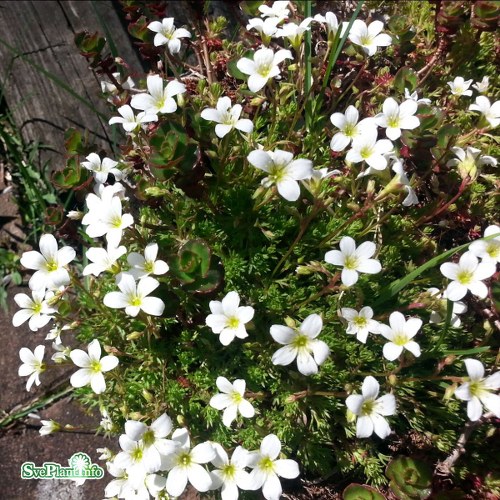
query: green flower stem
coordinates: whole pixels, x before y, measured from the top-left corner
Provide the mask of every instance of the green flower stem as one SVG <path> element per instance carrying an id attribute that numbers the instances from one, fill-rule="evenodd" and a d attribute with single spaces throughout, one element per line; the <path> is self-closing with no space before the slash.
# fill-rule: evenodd
<path id="1" fill-rule="evenodd" d="M 288 403 L 292 403 L 300 399 L 312 396 L 332 397 L 345 398 L 348 394 L 344 391 L 336 392 L 338 391 L 321 391 L 309 390 L 305 390 L 300 392 L 295 393 L 288 397 L 286 401 Z"/>

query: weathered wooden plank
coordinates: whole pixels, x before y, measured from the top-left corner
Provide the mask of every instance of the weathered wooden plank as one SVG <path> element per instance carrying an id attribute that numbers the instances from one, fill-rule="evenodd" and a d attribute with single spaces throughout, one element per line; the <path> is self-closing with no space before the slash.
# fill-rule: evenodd
<path id="1" fill-rule="evenodd" d="M 73 40 L 75 33 L 84 29 L 103 32 L 96 10 L 105 21 L 122 57 L 138 72 L 142 66 L 123 27 L 111 1 L 34 1 L 30 0 L 12 1 L 1 0 L 0 5 L 0 40 L 4 42 L 0 44 L 0 75 L 7 105 L 26 142 L 36 141 L 49 145 L 53 150 L 52 154 L 42 153 L 41 161 L 50 160 L 52 169 L 63 166 L 63 137 L 65 129 L 72 127 L 87 129 L 102 147 L 108 143 L 110 129 L 106 120 L 99 116 L 83 103 L 70 95 L 26 61 L 19 54 L 25 57 L 62 81 L 96 110 L 106 116 L 110 114 L 101 94 L 98 79 L 87 66 L 86 60 L 78 53 Z M 14 48 L 18 55 L 7 48 L 5 43 Z"/>

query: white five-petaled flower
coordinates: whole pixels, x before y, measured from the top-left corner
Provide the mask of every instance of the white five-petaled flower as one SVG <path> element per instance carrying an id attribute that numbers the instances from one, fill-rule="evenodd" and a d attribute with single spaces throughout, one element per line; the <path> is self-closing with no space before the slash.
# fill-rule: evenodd
<path id="1" fill-rule="evenodd" d="M 119 362 L 118 357 L 110 355 L 101 358 L 101 347 L 98 340 L 94 339 L 88 346 L 88 353 L 79 349 L 72 350 L 70 354 L 70 358 L 76 366 L 81 368 L 73 374 L 70 379 L 70 384 L 74 387 L 78 388 L 90 384 L 91 388 L 96 394 L 100 394 L 104 392 L 106 388 L 105 380 L 103 374 L 115 368 Z"/>
<path id="2" fill-rule="evenodd" d="M 290 51 L 285 49 L 281 49 L 274 53 L 272 49 L 266 48 L 261 48 L 255 52 L 253 60 L 246 58 L 238 60 L 237 65 L 238 69 L 244 74 L 249 75 L 248 82 L 248 87 L 252 92 L 256 92 L 263 88 L 269 79 L 277 76 L 281 73 L 278 65 L 286 59 L 292 59 L 293 57 Z"/>
<path id="3" fill-rule="evenodd" d="M 438 288 L 432 287 L 426 291 L 437 306 L 435 310 L 431 310 L 429 323 L 434 324 L 441 323 L 446 316 L 447 310 L 447 302 L 446 293 L 442 293 Z M 458 315 L 467 312 L 467 305 L 461 301 L 453 301 L 452 312 L 450 323 L 451 328 L 458 328 L 461 324 L 461 320 Z"/>
<path id="4" fill-rule="evenodd" d="M 357 416 L 356 431 L 357 438 L 365 438 L 371 436 L 374 431 L 381 439 L 385 438 L 392 432 L 384 416 L 395 415 L 396 407 L 395 397 L 391 394 L 387 394 L 377 399 L 380 386 L 376 379 L 371 376 L 367 376 L 364 380 L 362 387 L 362 395 L 356 394 L 350 395 L 346 400 L 346 405 L 351 412 Z"/>
<path id="5" fill-rule="evenodd" d="M 358 163 L 364 161 L 371 167 L 376 170 L 384 170 L 387 166 L 387 160 L 384 155 L 393 151 L 393 145 L 391 141 L 387 139 L 376 140 L 378 133 L 376 127 L 364 127 L 361 134 L 353 138 L 352 147 L 347 153 L 346 157 L 346 161 L 353 163 Z"/>
<path id="6" fill-rule="evenodd" d="M 410 351 L 415 357 L 419 357 L 421 353 L 419 345 L 413 339 L 422 325 L 422 320 L 418 318 L 410 318 L 406 320 L 403 314 L 397 311 L 390 314 L 389 320 L 390 326 L 383 324 L 379 324 L 379 333 L 384 337 L 390 341 L 383 346 L 383 354 L 386 359 L 392 361 L 400 356 L 404 349 Z"/>
<path id="7" fill-rule="evenodd" d="M 278 437 L 273 434 L 269 434 L 262 440 L 259 451 L 250 452 L 249 467 L 253 468 L 248 480 L 247 490 L 256 490 L 262 487 L 262 493 L 266 500 L 277 500 L 281 497 L 282 491 L 281 483 L 279 477 L 290 479 L 296 478 L 300 473 L 298 465 L 296 461 L 289 459 L 279 459 L 281 448 L 281 443 Z"/>
<path id="8" fill-rule="evenodd" d="M 179 52 L 181 47 L 181 38 L 191 38 L 191 33 L 183 28 L 176 29 L 174 23 L 174 18 L 164 18 L 161 22 L 157 21 L 152 22 L 147 26 L 149 30 L 156 32 L 153 42 L 155 46 L 159 46 L 167 44 L 168 49 L 171 54 L 175 54 Z"/>
<path id="9" fill-rule="evenodd" d="M 497 372 L 485 378 L 484 375 L 484 366 L 480 361 L 472 359 L 465 359 L 464 362 L 469 376 L 469 380 L 456 389 L 454 394 L 459 399 L 467 401 L 467 412 L 468 418 L 472 421 L 477 421 L 483 415 L 483 404 L 487 410 L 493 412 L 496 417 L 500 419 L 500 396 L 491 393 L 500 388 L 500 372 Z"/>
<path id="10" fill-rule="evenodd" d="M 368 306 L 364 306 L 359 312 L 351 308 L 341 308 L 340 316 L 345 319 L 348 323 L 346 331 L 347 334 L 355 335 L 358 340 L 363 343 L 366 343 L 367 339 L 369 333 L 378 334 L 379 322 L 372 319 L 374 314 L 372 308 Z"/>
<path id="11" fill-rule="evenodd" d="M 290 22 L 283 25 L 282 28 L 278 29 L 277 36 L 283 37 L 288 39 L 290 43 L 295 50 L 299 50 L 303 39 L 304 33 L 309 30 L 310 30 L 310 26 L 309 26 L 313 19 L 309 17 L 305 19 L 298 26 L 296 23 Z"/>
<path id="12" fill-rule="evenodd" d="M 373 21 L 367 26 L 365 22 L 357 18 L 350 29 L 348 37 L 350 41 L 357 45 L 360 45 L 365 53 L 369 56 L 371 56 L 375 54 L 379 46 L 385 47 L 391 45 L 392 39 L 389 35 L 380 33 L 384 27 L 382 21 Z"/>
<path id="13" fill-rule="evenodd" d="M 147 85 L 148 93 L 135 94 L 132 98 L 130 104 L 133 108 L 142 110 L 148 114 L 155 115 L 165 113 L 172 113 L 176 111 L 177 105 L 174 96 L 185 92 L 186 88 L 184 84 L 176 80 L 169 81 L 165 88 L 163 79 L 158 75 L 151 75 L 147 77 Z"/>
<path id="14" fill-rule="evenodd" d="M 175 445 L 172 441 L 166 438 L 172 430 L 172 422 L 169 416 L 164 413 L 152 422 L 150 426 L 134 420 L 128 420 L 125 424 L 125 434 L 120 435 L 120 445 L 123 451 L 118 454 L 114 460 L 114 464 L 121 468 L 128 470 L 139 462 L 140 464 L 147 472 L 152 473 L 160 470 L 162 463 L 162 456 L 168 455 L 174 449 Z"/>
<path id="15" fill-rule="evenodd" d="M 51 419 L 49 420 L 41 420 L 41 424 L 42 424 L 38 431 L 41 436 L 43 436 L 51 434 L 57 432 L 61 429 L 61 425 L 55 421 Z"/>
<path id="16" fill-rule="evenodd" d="M 469 88 L 473 80 L 472 79 L 465 81 L 463 77 L 458 76 L 451 82 L 447 82 L 450 88 L 453 95 L 459 96 L 471 96 L 473 92 Z"/>
<path id="17" fill-rule="evenodd" d="M 247 30 L 255 29 L 260 33 L 263 38 L 267 37 L 267 39 L 277 34 L 278 30 L 278 23 L 282 20 L 277 17 L 269 17 L 265 19 L 258 18 L 254 18 L 250 19 L 246 27 Z"/>
<path id="18" fill-rule="evenodd" d="M 145 247 L 144 256 L 136 252 L 131 252 L 127 257 L 128 263 L 131 267 L 128 272 L 137 280 L 149 275 L 162 275 L 168 272 L 169 268 L 168 264 L 162 260 L 157 260 L 158 250 L 158 244 L 154 243 L 150 243 Z"/>
<path id="19" fill-rule="evenodd" d="M 118 181 L 122 176 L 122 172 L 117 168 L 115 168 L 118 162 L 106 157 L 102 159 L 96 153 L 92 153 L 86 157 L 86 161 L 80 163 L 88 170 L 91 171 L 96 182 L 103 183 L 107 181 L 109 174 L 112 174 Z"/>
<path id="20" fill-rule="evenodd" d="M 14 314 L 12 321 L 13 326 L 17 327 L 29 320 L 28 327 L 29 325 L 30 330 L 35 331 L 46 326 L 53 317 L 53 313 L 57 312 L 55 308 L 48 305 L 48 300 L 54 296 L 52 292 L 47 293 L 43 290 L 32 290 L 32 298 L 27 295 L 28 294 L 19 293 L 14 296 L 14 300 L 18 306 L 23 308 Z"/>
<path id="21" fill-rule="evenodd" d="M 373 117 L 365 118 L 358 122 L 359 118 L 359 111 L 353 106 L 351 105 L 346 109 L 345 114 L 338 112 L 331 115 L 330 120 L 332 124 L 340 130 L 333 136 L 329 147 L 334 151 L 343 151 L 353 139 L 362 135 L 364 130 L 369 127 L 376 130 L 376 125 Z"/>
<path id="22" fill-rule="evenodd" d="M 113 247 L 108 244 L 107 249 L 92 247 L 86 251 L 86 257 L 92 262 L 83 269 L 82 275 L 85 276 L 91 274 L 97 277 L 103 272 L 113 270 L 115 267 L 118 271 L 119 267 L 115 264 L 117 260 L 126 253 L 126 246 Z"/>
<path id="23" fill-rule="evenodd" d="M 45 350 L 45 345 L 40 345 L 35 348 L 33 352 L 29 349 L 24 347 L 20 349 L 19 354 L 20 358 L 23 363 L 19 368 L 18 373 L 19 376 L 28 376 L 26 388 L 29 392 L 33 384 L 40 385 L 41 382 L 39 376 L 42 373 L 46 370 L 46 366 L 43 361 Z"/>
<path id="24" fill-rule="evenodd" d="M 479 166 L 488 165 L 496 166 L 497 160 L 491 156 L 481 155 L 481 150 L 473 147 L 466 147 L 465 151 L 459 147 L 455 146 L 450 149 L 455 155 L 457 157 L 450 160 L 445 164 L 448 166 L 456 166 L 461 176 L 464 178 L 468 176 L 475 178 Z"/>
<path id="25" fill-rule="evenodd" d="M 122 214 L 122 202 L 120 198 L 114 194 L 111 190 L 103 191 L 102 199 L 91 193 L 88 195 L 86 200 L 89 211 L 82 220 L 82 224 L 87 224 L 86 232 L 88 236 L 93 238 L 105 236 L 108 243 L 108 247 L 118 247 L 121 240 L 124 229 L 132 225 L 134 221 L 132 215 L 127 213 Z"/>
<path id="26" fill-rule="evenodd" d="M 237 292 L 231 291 L 220 301 L 210 301 L 209 306 L 212 313 L 206 317 L 206 325 L 210 327 L 215 334 L 219 334 L 219 340 L 225 347 L 233 341 L 235 337 L 242 339 L 248 336 L 246 331 L 245 324 L 251 321 L 254 315 L 254 309 L 249 306 L 239 306 L 240 298 Z"/>
<path id="27" fill-rule="evenodd" d="M 475 102 L 469 106 L 469 110 L 476 111 L 480 112 L 488 122 L 492 128 L 496 128 L 500 123 L 500 101 L 495 101 L 492 105 L 489 99 L 485 96 L 477 96 Z"/>
<path id="28" fill-rule="evenodd" d="M 246 489 L 249 479 L 249 473 L 243 469 L 248 466 L 250 456 L 249 452 L 241 446 L 236 447 L 233 452 L 230 461 L 226 452 L 219 443 L 211 442 L 216 453 L 215 458 L 210 462 L 217 468 L 209 472 L 212 480 L 211 490 L 221 488 L 221 500 L 237 500 L 239 496 L 238 488 L 242 489 Z"/>
<path id="29" fill-rule="evenodd" d="M 255 411 L 251 403 L 244 399 L 245 388 L 246 386 L 245 380 L 241 379 L 237 379 L 232 383 L 225 377 L 219 376 L 216 381 L 216 384 L 221 393 L 214 395 L 211 399 L 209 405 L 218 410 L 224 410 L 223 417 L 223 422 L 226 427 L 230 427 L 232 422 L 236 419 L 238 411 L 244 418 L 250 418 L 254 416 Z"/>
<path id="30" fill-rule="evenodd" d="M 339 28 L 339 24 L 336 15 L 332 12 L 326 12 L 324 16 L 320 14 L 316 14 L 314 17 L 315 21 L 325 24 L 327 29 L 329 41 L 333 41 L 337 33 Z M 348 23 L 342 23 L 341 31 L 340 33 L 340 37 L 343 36 L 347 27 Z"/>
<path id="31" fill-rule="evenodd" d="M 76 254 L 75 250 L 68 246 L 58 249 L 58 244 L 54 236 L 50 234 L 45 234 L 41 236 L 39 244 L 40 252 L 34 251 L 25 252 L 21 257 L 20 262 L 25 267 L 36 271 L 29 280 L 29 287 L 33 290 L 56 288 L 70 284 L 69 272 L 63 267 L 68 264 L 75 258 Z"/>
<path id="32" fill-rule="evenodd" d="M 206 120 L 216 122 L 215 131 L 216 135 L 220 138 L 222 138 L 234 128 L 246 133 L 251 133 L 253 129 L 253 124 L 251 120 L 240 118 L 242 107 L 239 103 L 231 107 L 231 101 L 229 97 L 226 96 L 219 98 L 215 108 L 206 108 L 201 113 L 201 117 Z"/>
<path id="33" fill-rule="evenodd" d="M 342 283 L 347 286 L 352 286 L 357 282 L 359 272 L 363 273 L 374 274 L 380 272 L 382 268 L 379 261 L 371 258 L 376 251 L 376 245 L 372 242 L 364 242 L 357 248 L 354 240 L 351 237 L 347 236 L 342 238 L 339 244 L 340 250 L 334 250 L 328 251 L 325 255 L 325 261 L 331 264 L 343 267 L 341 275 Z"/>
<path id="34" fill-rule="evenodd" d="M 489 261 L 482 261 L 480 264 L 477 258 L 472 252 L 468 251 L 461 256 L 458 263 L 446 262 L 440 266 L 441 273 L 446 277 L 452 281 L 448 285 L 446 291 L 447 298 L 452 301 L 459 300 L 465 296 L 468 291 L 480 298 L 483 299 L 488 295 L 488 288 L 482 281 L 492 276 L 496 270 L 496 263 Z"/>
<path id="35" fill-rule="evenodd" d="M 315 338 L 321 333 L 323 325 L 322 318 L 317 314 L 310 314 L 303 322 L 298 330 L 282 325 L 271 325 L 270 333 L 274 340 L 284 346 L 274 353 L 272 357 L 273 364 L 285 366 L 297 359 L 297 365 L 299 372 L 306 376 L 318 373 L 318 366 L 322 365 L 330 355 L 330 349 L 326 343 Z"/>
<path id="36" fill-rule="evenodd" d="M 398 139 L 401 135 L 401 129 L 411 130 L 417 128 L 420 124 L 418 117 L 414 116 L 417 110 L 418 106 L 417 102 L 411 99 L 406 100 L 400 105 L 398 105 L 397 101 L 390 97 L 384 101 L 383 108 L 383 112 L 375 116 L 375 123 L 381 127 L 386 128 L 386 134 L 389 139 L 394 140 Z"/>
<path id="37" fill-rule="evenodd" d="M 247 158 L 250 164 L 259 169 L 265 171 L 268 175 L 261 182 L 264 187 L 269 187 L 275 184 L 280 195 L 288 201 L 296 201 L 300 195 L 300 188 L 297 181 L 311 178 L 313 165 L 311 161 L 304 158 L 294 159 L 293 154 L 282 150 L 277 149 L 273 152 L 260 150 L 255 150 L 250 153 Z"/>
<path id="38" fill-rule="evenodd" d="M 275 17 L 281 20 L 286 19 L 289 15 L 289 9 L 287 8 L 289 4 L 289 0 L 278 0 L 273 2 L 272 6 L 270 7 L 264 4 L 259 6 L 258 9 L 261 13 L 261 17 Z"/>
<path id="39" fill-rule="evenodd" d="M 488 76 L 484 76 L 480 82 L 476 82 L 476 83 L 472 85 L 472 87 L 482 94 L 486 93 L 488 91 L 489 83 L 489 78 Z"/>
<path id="40" fill-rule="evenodd" d="M 488 240 L 482 240 L 474 241 L 469 247 L 469 251 L 473 253 L 476 257 L 481 258 L 483 262 L 487 262 L 500 263 L 500 227 L 497 225 L 490 225 L 485 230 L 483 235 L 485 238 L 490 236 L 497 235 L 493 238 Z"/>
<path id="41" fill-rule="evenodd" d="M 423 104 L 429 105 L 431 104 L 431 100 L 427 98 L 418 98 L 418 93 L 419 92 L 415 91 L 411 93 L 410 92 L 408 88 L 405 88 L 404 95 L 405 93 L 405 99 L 410 100 L 408 99 L 414 100 L 418 104 L 422 103 Z"/>
<path id="42" fill-rule="evenodd" d="M 200 492 L 206 492 L 211 488 L 212 480 L 209 474 L 201 464 L 205 464 L 215 459 L 216 453 L 211 443 L 206 442 L 196 445 L 191 451 L 190 446 L 190 440 L 188 432 L 185 428 L 175 430 L 172 436 L 172 440 L 176 447 L 165 458 L 165 468 L 169 471 L 166 483 L 166 489 L 169 495 L 176 497 L 180 496 L 186 487 L 188 481 Z"/>
<path id="43" fill-rule="evenodd" d="M 123 127 L 126 132 L 133 132 L 137 130 L 142 124 L 151 122 L 158 121 L 158 115 L 145 112 L 141 112 L 135 115 L 133 109 L 128 105 L 123 105 L 117 109 L 118 113 L 122 116 L 113 117 L 109 120 L 109 124 L 121 123 Z"/>
<path id="44" fill-rule="evenodd" d="M 159 282 L 153 278 L 148 276 L 141 278 L 137 283 L 131 273 L 121 273 L 116 277 L 116 282 L 120 291 L 110 292 L 105 295 L 104 299 L 104 303 L 107 307 L 119 309 L 124 308 L 127 315 L 134 317 L 142 310 L 147 314 L 155 316 L 162 316 L 165 307 L 164 303 L 160 298 L 147 296 L 154 291 L 159 286 Z"/>

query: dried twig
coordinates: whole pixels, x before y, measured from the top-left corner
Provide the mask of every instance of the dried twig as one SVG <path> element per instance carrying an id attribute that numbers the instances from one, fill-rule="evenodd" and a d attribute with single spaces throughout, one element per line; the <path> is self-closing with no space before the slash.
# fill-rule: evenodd
<path id="1" fill-rule="evenodd" d="M 476 428 L 490 419 L 495 416 L 491 411 L 482 416 L 478 421 L 468 421 L 464 427 L 462 434 L 460 435 L 455 448 L 449 456 L 442 462 L 438 462 L 435 469 L 435 474 L 443 476 L 447 476 L 451 474 L 451 470 L 461 455 L 465 453 L 465 445 L 468 439 L 474 430 Z"/>

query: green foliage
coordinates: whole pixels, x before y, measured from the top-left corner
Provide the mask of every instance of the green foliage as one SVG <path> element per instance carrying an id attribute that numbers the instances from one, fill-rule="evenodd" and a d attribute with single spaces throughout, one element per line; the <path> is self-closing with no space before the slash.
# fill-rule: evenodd
<path id="1" fill-rule="evenodd" d="M 432 470 L 429 465 L 424 462 L 408 457 L 398 457 L 392 461 L 387 467 L 386 474 L 391 481 L 389 486 L 397 497 L 402 500 L 417 499 L 425 499 L 429 497 L 431 493 Z"/>

